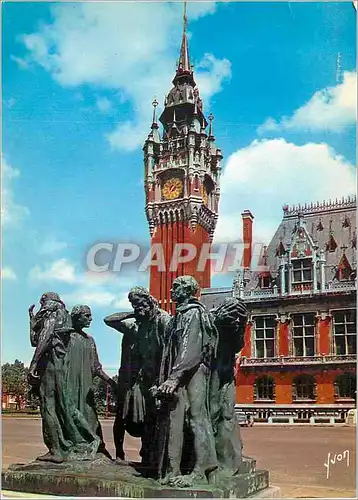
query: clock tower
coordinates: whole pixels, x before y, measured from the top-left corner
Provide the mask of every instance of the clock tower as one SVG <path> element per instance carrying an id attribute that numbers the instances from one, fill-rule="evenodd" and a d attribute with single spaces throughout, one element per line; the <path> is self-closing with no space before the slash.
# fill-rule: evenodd
<path id="1" fill-rule="evenodd" d="M 152 260 L 150 271 L 150 293 L 158 299 L 161 308 L 172 312 L 170 291 L 173 280 L 179 276 L 187 274 L 194 276 L 201 288 L 210 287 L 210 266 L 209 253 L 218 217 L 218 206 L 220 194 L 219 182 L 222 156 L 221 150 L 216 147 L 212 124 L 213 116 L 205 117 L 201 98 L 194 79 L 193 69 L 190 63 L 187 36 L 187 21 L 184 13 L 184 24 L 179 61 L 173 81 L 173 87 L 165 98 L 163 111 L 159 119 L 161 127 L 158 123 L 156 109 L 158 102 L 153 100 L 153 119 L 150 132 L 144 144 L 144 182 L 146 201 L 145 207 L 151 236 Z"/>

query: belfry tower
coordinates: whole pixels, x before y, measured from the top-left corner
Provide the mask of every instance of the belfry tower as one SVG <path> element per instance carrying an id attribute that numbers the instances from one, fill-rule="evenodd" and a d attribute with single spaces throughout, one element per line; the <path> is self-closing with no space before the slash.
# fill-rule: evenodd
<path id="1" fill-rule="evenodd" d="M 204 114 L 202 102 L 190 62 L 187 35 L 187 17 L 184 9 L 184 24 L 179 61 L 173 81 L 173 87 L 165 98 L 163 111 L 159 119 L 162 126 L 162 134 L 156 116 L 157 100 L 153 101 L 153 119 L 150 132 L 144 145 L 144 183 L 146 199 L 146 213 L 150 230 L 153 261 L 162 260 L 161 264 L 151 266 L 150 279 L 150 291 L 159 301 L 161 307 L 168 311 L 172 310 L 170 291 L 173 280 L 180 275 L 189 274 L 195 277 L 201 287 L 210 287 L 210 260 L 205 258 L 209 251 L 217 221 L 220 192 L 219 183 L 222 155 L 221 150 L 216 147 L 212 124 L 213 115 L 208 116 L 209 124 Z M 179 260 L 189 260 L 176 266 L 175 257 L 179 248 L 177 244 L 184 244 Z M 190 249 L 184 247 L 189 243 L 195 247 Z"/>

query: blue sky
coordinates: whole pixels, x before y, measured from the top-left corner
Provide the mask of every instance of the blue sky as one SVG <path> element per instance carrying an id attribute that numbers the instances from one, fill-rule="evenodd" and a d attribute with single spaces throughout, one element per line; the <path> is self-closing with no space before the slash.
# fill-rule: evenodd
<path id="1" fill-rule="evenodd" d="M 119 363 L 120 335 L 104 326 L 101 318 L 126 305 L 126 291 L 134 284 L 148 284 L 148 275 L 129 270 L 119 275 L 94 276 L 86 273 L 85 258 L 88 249 L 97 241 L 150 243 L 144 209 L 142 145 L 149 131 L 152 99 L 155 95 L 161 104 L 170 88 L 180 45 L 182 7 L 181 3 L 16 3 L 3 4 L 3 253 L 3 361 L 10 361 L 17 357 L 27 362 L 33 353 L 28 340 L 28 306 L 38 300 L 43 291 L 58 291 L 70 306 L 85 301 L 93 308 L 94 321 L 91 330 L 97 342 L 102 363 L 113 374 Z M 347 195 L 354 192 L 356 80 L 355 71 L 355 11 L 351 3 L 189 2 L 188 11 L 191 56 L 206 113 L 213 112 L 216 141 L 225 153 L 217 241 L 239 241 L 241 234 L 240 212 L 249 208 L 255 216 L 254 239 L 268 243 L 282 215 L 282 205 Z M 232 275 L 213 277 L 213 286 L 231 285 Z"/>

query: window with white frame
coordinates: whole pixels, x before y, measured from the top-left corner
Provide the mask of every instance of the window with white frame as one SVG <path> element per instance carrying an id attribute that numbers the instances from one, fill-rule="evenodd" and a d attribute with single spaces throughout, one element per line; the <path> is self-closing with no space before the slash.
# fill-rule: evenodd
<path id="1" fill-rule="evenodd" d="M 293 401 L 300 400 L 316 400 L 316 386 L 314 377 L 311 375 L 302 374 L 294 378 L 293 383 Z"/>
<path id="2" fill-rule="evenodd" d="M 345 373 L 336 377 L 334 384 L 335 390 L 335 394 L 336 398 L 341 399 L 349 399 L 356 400 L 356 386 L 357 388 L 356 379 L 356 375 L 352 373 Z"/>
<path id="3" fill-rule="evenodd" d="M 255 357 L 260 358 L 270 358 L 275 356 L 275 340 L 276 322 L 275 317 L 271 316 L 263 317 L 256 317 L 255 320 L 254 336 L 255 348 Z"/>
<path id="4" fill-rule="evenodd" d="M 273 401 L 275 398 L 275 385 L 274 380 L 272 377 L 264 375 L 265 376 L 258 377 L 255 382 L 254 387 L 254 400 L 266 400 Z"/>
<path id="5" fill-rule="evenodd" d="M 307 313 L 303 314 L 292 314 L 292 330 L 293 346 L 294 356 L 314 356 L 315 352 L 315 313 Z"/>
<path id="6" fill-rule="evenodd" d="M 308 258 L 303 259 L 292 260 L 292 280 L 293 284 L 306 283 L 312 281 L 312 259 Z"/>
<path id="7" fill-rule="evenodd" d="M 332 315 L 333 317 L 333 328 L 334 350 L 336 355 L 356 354 L 356 309 L 348 309 L 350 310 L 333 311 Z"/>

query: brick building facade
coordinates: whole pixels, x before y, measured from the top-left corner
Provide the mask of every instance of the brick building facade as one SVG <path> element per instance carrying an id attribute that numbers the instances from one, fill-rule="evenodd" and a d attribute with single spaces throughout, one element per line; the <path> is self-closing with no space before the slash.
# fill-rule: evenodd
<path id="1" fill-rule="evenodd" d="M 356 392 L 356 198 L 345 199 L 283 209 L 283 218 L 269 245 L 263 248 L 259 262 L 260 270 L 249 269 L 253 218 L 249 211 L 243 212 L 243 235 L 249 254 L 245 251 L 243 259 L 243 270 L 238 273 L 232 288 L 202 290 L 202 299 L 210 309 L 228 296 L 235 294 L 245 299 L 249 310 L 249 318 L 245 334 L 245 344 L 238 359 L 236 398 L 237 407 L 258 421 L 279 422 L 343 422 L 349 409 L 355 408 Z"/>

